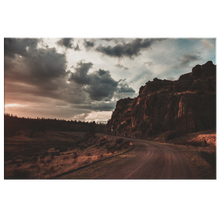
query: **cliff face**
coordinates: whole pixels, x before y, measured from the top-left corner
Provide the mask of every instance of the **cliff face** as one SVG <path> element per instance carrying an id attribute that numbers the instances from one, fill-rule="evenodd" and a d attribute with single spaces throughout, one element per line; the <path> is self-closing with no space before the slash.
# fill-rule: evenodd
<path id="1" fill-rule="evenodd" d="M 174 81 L 164 80 L 160 80 L 156 78 L 140 88 L 138 97 L 132 99 L 130 98 L 119 100 L 113 113 L 111 118 L 108 122 L 106 128 L 106 133 L 116 135 L 138 138 L 146 138 L 168 131 L 178 131 L 182 133 L 187 133 L 216 128 L 216 66 L 210 61 L 209 61 L 203 65 L 198 65 L 193 68 L 191 72 L 180 76 L 178 80 Z"/>

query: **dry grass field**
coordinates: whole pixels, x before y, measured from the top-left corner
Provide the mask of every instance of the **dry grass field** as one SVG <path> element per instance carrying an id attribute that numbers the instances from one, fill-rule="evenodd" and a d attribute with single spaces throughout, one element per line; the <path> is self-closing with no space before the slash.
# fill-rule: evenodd
<path id="1" fill-rule="evenodd" d="M 130 142 L 122 139 L 116 139 L 104 136 L 89 135 L 83 132 L 67 132 L 53 131 L 37 132 L 33 138 L 30 138 L 30 131 L 26 130 L 21 132 L 18 136 L 7 138 L 5 138 L 4 155 L 4 179 L 43 179 L 52 178 L 63 173 L 85 166 L 99 160 L 113 156 L 126 150 L 130 147 Z"/>

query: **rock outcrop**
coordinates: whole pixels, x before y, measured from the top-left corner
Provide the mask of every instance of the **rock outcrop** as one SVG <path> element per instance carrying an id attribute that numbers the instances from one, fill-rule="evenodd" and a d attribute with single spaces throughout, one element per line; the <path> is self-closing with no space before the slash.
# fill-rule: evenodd
<path id="1" fill-rule="evenodd" d="M 132 99 L 128 98 L 119 100 L 113 113 L 111 118 L 108 122 L 106 128 L 106 133 L 116 135 L 138 138 L 146 138 L 157 135 L 163 132 L 170 131 L 177 131 L 183 133 L 188 133 L 215 128 L 216 126 L 216 66 L 211 61 L 209 61 L 203 65 L 198 65 L 193 68 L 191 73 L 181 75 L 177 81 L 161 80 L 156 78 L 152 81 L 147 82 L 146 85 L 140 88 L 138 97 Z"/>

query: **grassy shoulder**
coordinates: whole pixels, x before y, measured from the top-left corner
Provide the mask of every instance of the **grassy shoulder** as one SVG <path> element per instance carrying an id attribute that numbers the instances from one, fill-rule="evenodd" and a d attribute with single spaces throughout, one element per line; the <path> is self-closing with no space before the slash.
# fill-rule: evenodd
<path id="1" fill-rule="evenodd" d="M 24 133 L 13 138 L 7 139 L 5 140 L 4 153 L 4 179 L 39 179 L 52 178 L 56 176 L 81 167 L 84 167 L 97 161 L 114 156 L 126 151 L 131 148 L 130 142 L 120 138 L 101 137 L 78 132 L 62 132 L 49 131 L 42 133 L 37 133 L 36 137 L 30 138 Z"/>
<path id="2" fill-rule="evenodd" d="M 80 169 L 70 173 L 62 175 L 62 176 L 55 178 L 58 179 L 102 179 L 102 175 L 104 175 L 109 169 L 110 166 L 111 168 L 111 164 L 115 164 L 116 163 L 119 165 L 125 163 L 130 157 L 134 157 L 137 156 L 133 154 L 133 150 L 132 152 L 127 152 L 126 150 L 126 152 L 116 155 L 113 156 L 100 161 L 97 163 L 91 165 L 82 169 Z"/>

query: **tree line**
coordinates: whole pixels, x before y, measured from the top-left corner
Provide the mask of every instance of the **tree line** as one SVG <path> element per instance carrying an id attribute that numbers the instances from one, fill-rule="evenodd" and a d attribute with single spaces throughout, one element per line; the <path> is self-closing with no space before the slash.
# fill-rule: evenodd
<path id="1" fill-rule="evenodd" d="M 95 127 L 95 132 L 99 133 L 103 133 L 105 129 L 105 124 L 101 123 L 89 122 L 58 119 L 32 118 L 18 117 L 14 115 L 6 113 L 4 115 L 4 136 L 6 137 L 13 136 L 17 134 L 18 135 L 21 130 L 26 129 L 30 129 L 33 133 L 37 131 L 42 132 L 47 131 L 45 130 L 61 131 L 65 131 L 84 132 L 90 132 L 91 128 L 91 125 L 94 129 Z"/>

